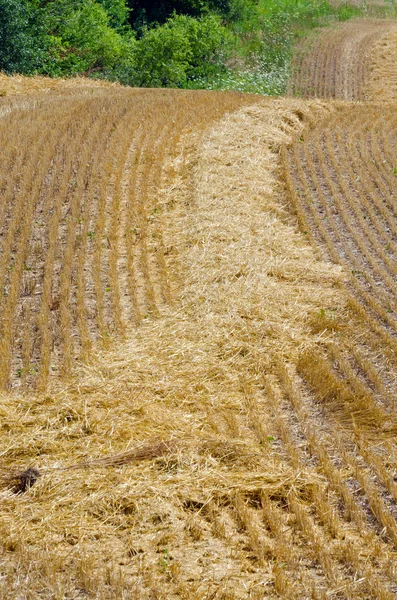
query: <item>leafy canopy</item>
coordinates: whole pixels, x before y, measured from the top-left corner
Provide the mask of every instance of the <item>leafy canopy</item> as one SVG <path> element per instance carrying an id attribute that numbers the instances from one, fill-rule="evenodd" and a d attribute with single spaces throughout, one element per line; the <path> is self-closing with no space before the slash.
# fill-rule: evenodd
<path id="1" fill-rule="evenodd" d="M 155 87 L 165 86 L 172 87 L 185 87 L 188 80 L 200 76 L 204 76 L 219 65 L 219 54 L 222 47 L 226 46 L 227 36 L 225 28 L 221 26 L 220 18 L 214 15 L 210 15 L 197 19 L 184 15 L 175 15 L 162 26 L 145 31 L 137 46 L 136 57 L 136 68 L 139 85 Z"/>
<path id="2" fill-rule="evenodd" d="M 0 0 L 0 70 L 10 73 L 18 72 L 30 74 L 39 69 L 45 59 L 50 42 L 45 30 L 45 15 L 38 2 L 26 0 Z"/>

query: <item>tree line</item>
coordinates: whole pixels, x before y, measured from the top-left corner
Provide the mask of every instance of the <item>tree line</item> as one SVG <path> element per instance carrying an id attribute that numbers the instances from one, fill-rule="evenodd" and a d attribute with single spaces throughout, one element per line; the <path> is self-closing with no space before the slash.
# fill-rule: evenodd
<path id="1" fill-rule="evenodd" d="M 208 76 L 223 64 L 231 42 L 227 23 L 234 19 L 254 0 L 166 0 L 162 2 L 129 0 L 0 0 L 0 70 L 7 73 L 38 74 L 53 76 L 70 76 L 81 74 L 114 79 L 130 85 L 187 87 L 189 81 Z"/>
<path id="2" fill-rule="evenodd" d="M 38 74 L 59 77 L 81 75 L 114 80 L 131 86 L 228 89 L 265 94 L 278 94 L 283 92 L 288 81 L 292 49 L 296 39 L 315 27 L 326 24 L 333 19 L 344 20 L 358 13 L 359 9 L 350 5 L 332 5 L 326 0 L 163 0 L 159 2 L 150 0 L 0 0 L 0 70 L 7 73 Z"/>

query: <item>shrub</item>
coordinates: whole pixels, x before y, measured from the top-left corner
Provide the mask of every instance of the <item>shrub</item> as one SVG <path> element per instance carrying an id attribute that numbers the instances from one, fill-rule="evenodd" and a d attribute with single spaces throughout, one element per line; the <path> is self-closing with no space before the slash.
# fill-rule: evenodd
<path id="1" fill-rule="evenodd" d="M 185 87 L 188 81 L 196 76 L 203 76 L 215 69 L 222 49 L 226 48 L 227 34 L 218 17 L 211 15 L 197 19 L 184 15 L 175 15 L 163 25 L 146 31 L 138 43 L 136 58 L 136 65 L 138 76 L 137 85 L 156 87 L 164 86 L 171 87 Z"/>
<path id="2" fill-rule="evenodd" d="M 79 0 L 73 4 L 66 0 L 60 0 L 52 5 L 50 9 L 50 19 L 51 29 L 54 33 L 53 38 L 53 61 L 47 71 L 53 75 L 85 73 L 92 71 L 110 71 L 120 65 L 131 62 L 134 53 L 135 43 L 133 36 L 123 36 L 110 26 L 111 18 L 103 5 L 91 0 Z"/>
<path id="3" fill-rule="evenodd" d="M 37 3 L 26 0 L 0 0 L 0 70 L 10 73 L 19 72 L 31 74 L 39 70 L 45 57 L 49 42 L 43 26 L 42 11 Z"/>
<path id="4" fill-rule="evenodd" d="M 130 12 L 130 10 L 126 4 L 125 0 L 95 0 L 103 6 L 109 18 L 109 25 L 114 29 L 125 32 Z"/>

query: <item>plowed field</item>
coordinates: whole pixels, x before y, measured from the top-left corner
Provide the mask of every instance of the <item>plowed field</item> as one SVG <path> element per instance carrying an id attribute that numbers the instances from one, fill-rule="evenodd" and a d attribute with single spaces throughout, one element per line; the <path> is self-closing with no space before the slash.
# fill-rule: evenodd
<path id="1" fill-rule="evenodd" d="M 298 53 L 290 89 L 297 97 L 269 99 L 231 93 L 128 89 L 82 81 L 50 83 L 43 79 L 0 78 L 0 191 L 0 388 L 1 500 L 0 519 L 0 598 L 268 599 L 392 599 L 397 597 L 397 420 L 396 416 L 397 356 L 396 254 L 397 250 L 397 143 L 395 42 L 397 27 L 393 21 L 359 20 L 323 32 Z"/>

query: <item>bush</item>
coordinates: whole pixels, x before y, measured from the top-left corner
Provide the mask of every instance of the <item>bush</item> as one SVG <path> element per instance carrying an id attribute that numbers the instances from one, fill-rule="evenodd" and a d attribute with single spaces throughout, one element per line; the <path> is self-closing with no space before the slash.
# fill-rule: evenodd
<path id="1" fill-rule="evenodd" d="M 344 20 L 360 12 L 359 8 L 344 4 L 335 9 L 325 0 L 165 0 L 161 2 L 136 0 L 0 0 L 0 70 L 28 74 L 40 73 L 55 76 L 70 76 L 78 74 L 109 78 L 126 84 L 138 86 L 223 89 L 235 89 L 266 94 L 280 94 L 285 90 L 294 42 L 311 29 L 336 19 Z M 137 41 L 128 20 L 134 23 L 139 38 Z"/>
<path id="2" fill-rule="evenodd" d="M 96 71 L 110 71 L 120 65 L 128 65 L 132 62 L 135 48 L 135 41 L 132 34 L 128 37 L 122 35 L 110 26 L 111 18 L 103 5 L 91 0 L 79 0 L 73 4 L 66 0 L 61 0 L 53 4 L 51 12 L 51 28 L 54 33 L 53 38 L 53 61 L 49 70 L 51 75 L 71 75 Z M 118 18 L 122 18 L 121 12 Z"/>
<path id="3" fill-rule="evenodd" d="M 97 0 L 97 2 L 103 6 L 109 18 L 109 25 L 114 29 L 121 31 L 126 31 L 130 10 L 126 4 L 125 0 Z"/>
<path id="4" fill-rule="evenodd" d="M 26 0 L 0 0 L 0 70 L 10 73 L 20 73 L 31 74 L 39 70 L 45 58 L 49 43 L 49 39 L 45 33 L 43 13 L 37 3 Z"/>
<path id="5" fill-rule="evenodd" d="M 204 76 L 217 68 L 221 52 L 226 46 L 227 34 L 218 17 L 211 15 L 197 19 L 184 15 L 175 15 L 163 25 L 146 31 L 138 43 L 136 55 L 136 67 L 138 75 L 137 85 L 149 87 L 185 87 L 189 80 L 198 76 Z"/>
<path id="6" fill-rule="evenodd" d="M 149 26 L 154 23 L 163 24 L 175 13 L 199 18 L 212 12 L 220 16 L 227 21 L 245 20 L 247 16 L 256 5 L 259 0 L 163 0 L 160 2 L 153 0 L 127 0 L 132 11 L 130 19 L 132 25 L 140 33 L 144 25 Z"/>

